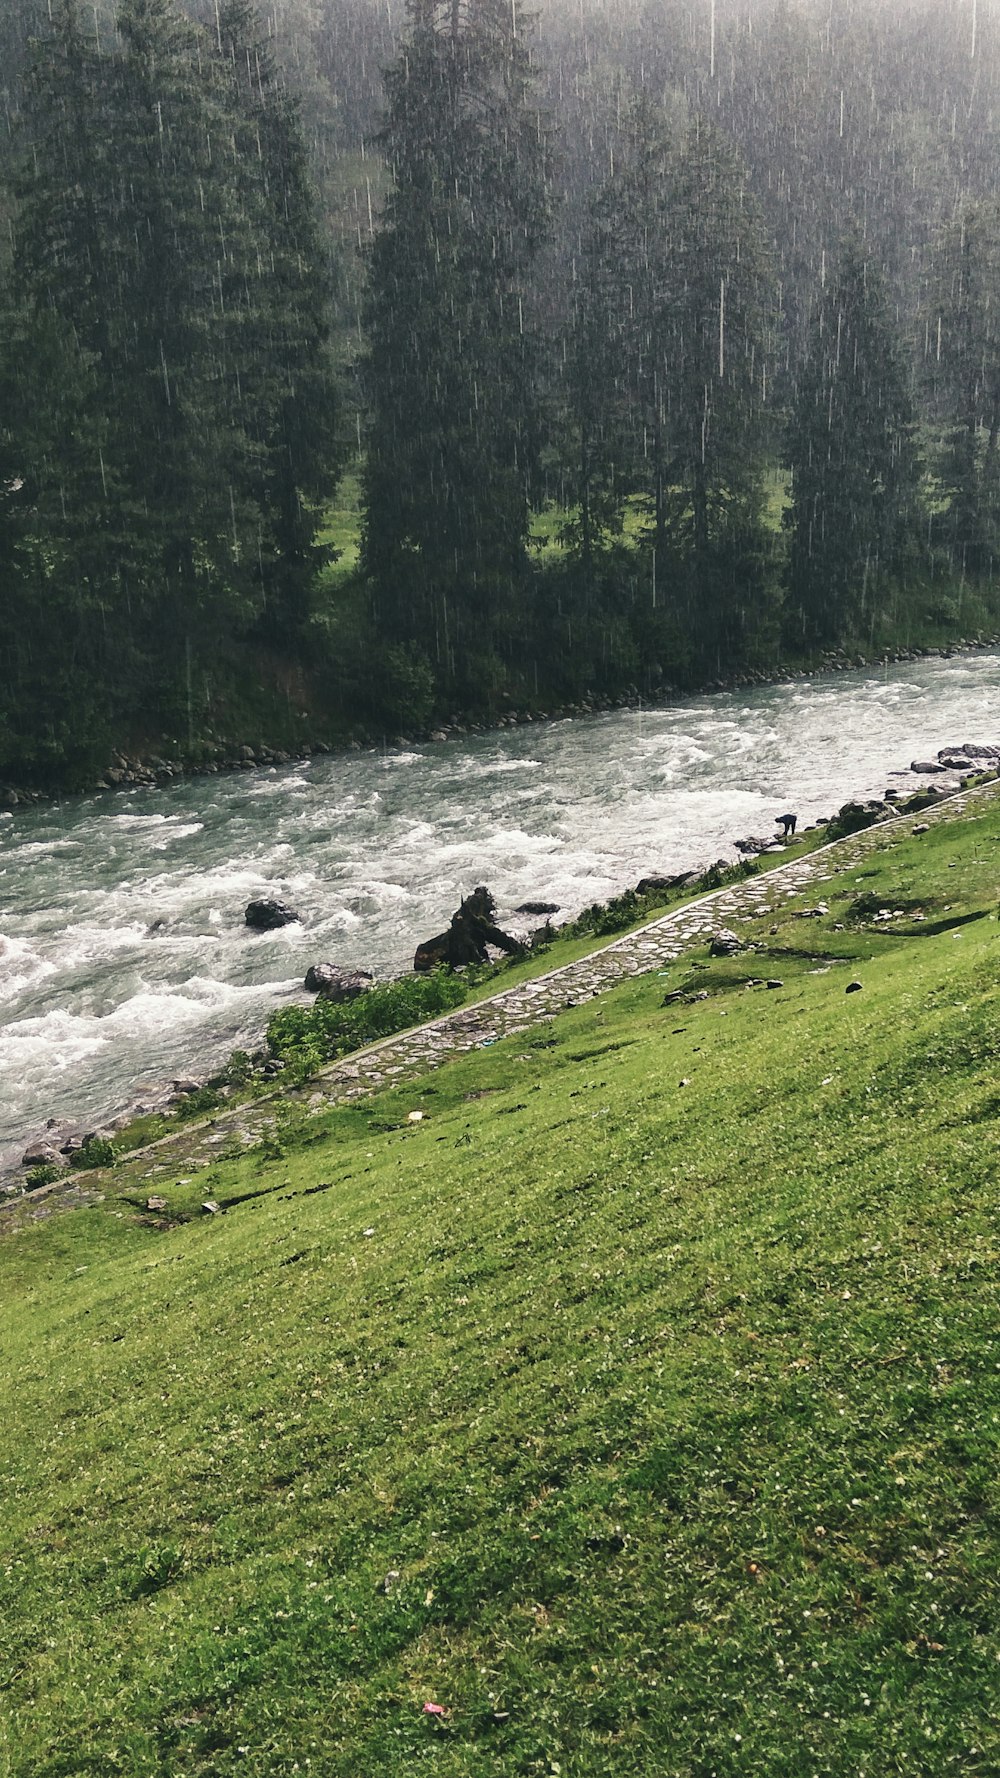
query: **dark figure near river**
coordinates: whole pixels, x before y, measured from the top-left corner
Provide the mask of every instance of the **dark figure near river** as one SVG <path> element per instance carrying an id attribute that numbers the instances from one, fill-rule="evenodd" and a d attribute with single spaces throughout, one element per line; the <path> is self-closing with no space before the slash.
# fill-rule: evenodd
<path id="1" fill-rule="evenodd" d="M 797 816 L 793 813 L 780 816 L 775 818 L 776 824 L 782 827 L 783 833 L 783 837 L 787 839 L 791 835 L 795 835 L 797 820 Z"/>
<path id="2" fill-rule="evenodd" d="M 524 948 L 519 942 L 495 924 L 495 901 L 487 887 L 480 885 L 462 901 L 447 931 L 419 945 L 414 958 L 414 970 L 420 972 L 428 971 L 440 965 L 455 969 L 475 962 L 484 963 L 488 961 L 487 945 L 492 945 L 508 954 L 516 954 Z"/>

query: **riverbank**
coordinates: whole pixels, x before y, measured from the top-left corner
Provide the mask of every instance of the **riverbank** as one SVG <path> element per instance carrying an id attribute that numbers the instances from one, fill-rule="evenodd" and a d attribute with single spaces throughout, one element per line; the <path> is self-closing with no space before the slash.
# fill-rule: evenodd
<path id="1" fill-rule="evenodd" d="M 671 1768 L 781 1778 L 793 1747 L 805 1772 L 926 1771 L 995 1769 L 1000 1743 L 988 1706 L 998 1614 L 995 1220 L 1000 1159 L 994 1072 L 1000 968 L 995 947 L 997 792 L 985 789 L 914 836 L 907 820 L 845 842 L 844 871 L 774 899 L 738 924 L 741 952 L 713 958 L 702 938 L 678 956 L 524 1030 L 346 1104 L 295 1107 L 244 1154 L 222 1144 L 203 1173 L 166 1163 L 151 1187 L 148 1157 L 102 1178 L 103 1201 L 0 1242 L 0 1335 L 16 1383 L 0 1433 L 9 1591 L 0 1640 L 6 1683 L 1 1741 L 13 1778 L 67 1764 L 139 1775 L 316 1771 L 573 1772 L 577 1778 L 630 1778 Z"/>
<path id="2" fill-rule="evenodd" d="M 22 1189 L 45 1216 L 53 1203 L 89 1201 L 87 1176 L 121 1159 L 133 1173 L 138 1160 L 154 1157 L 143 1177 L 150 1184 L 167 1167 L 196 1173 L 216 1160 L 220 1145 L 235 1144 L 238 1151 L 270 1138 L 291 1107 L 308 1105 L 311 1113 L 377 1091 L 400 1076 L 419 1075 L 463 1051 L 484 1047 L 551 1019 L 556 1012 L 606 991 L 616 981 L 672 963 L 694 940 L 710 941 L 713 955 L 735 955 L 745 947 L 730 925 L 774 912 L 778 899 L 854 869 L 871 852 L 892 844 L 900 824 L 922 817 L 909 831 L 921 835 L 983 803 L 991 808 L 1000 771 L 992 769 L 947 792 L 931 786 L 906 799 L 899 811 L 890 805 L 848 803 L 831 822 L 810 828 L 800 839 L 732 867 L 722 859 L 698 877 L 646 885 L 562 928 L 546 926 L 541 950 L 503 962 L 439 1002 L 461 1008 L 414 1026 L 409 995 L 396 1022 L 380 1041 L 323 1050 L 325 1020 L 310 1038 L 307 1016 L 298 1020 L 299 1034 L 249 1057 L 241 1054 L 210 1081 L 175 1082 L 158 1107 L 143 1107 L 90 1134 L 51 1127 L 24 1154 L 20 1178 L 0 1172 L 0 1186 L 11 1199 Z M 753 986 L 782 987 L 783 982 L 756 979 Z M 323 1067 L 322 1058 L 331 1054 L 348 1058 Z M 599 932 L 607 939 L 598 951 L 589 947 Z"/>
<path id="3" fill-rule="evenodd" d="M 885 801 L 923 783 L 946 788 L 974 763 L 966 756 L 924 778 L 904 768 L 956 735 L 1000 736 L 1000 680 L 996 656 L 986 655 L 830 677 L 696 700 L 661 711 L 595 715 L 430 747 L 267 768 L 159 790 L 130 790 L 7 825 L 0 972 L 0 1070 L 7 1085 L 0 1111 L 0 1153 L 15 1179 L 23 1153 L 35 1144 L 76 1150 L 88 1133 L 119 1144 L 122 1124 L 158 1118 L 169 1100 L 180 1117 L 231 1091 L 225 1063 L 233 1051 L 253 1052 L 274 1010 L 301 1000 L 307 968 L 321 960 L 393 977 L 408 968 L 417 941 L 444 925 L 462 893 L 478 881 L 490 882 L 507 926 L 522 901 L 557 903 L 557 924 L 649 877 L 695 879 L 710 861 L 736 862 L 735 841 L 768 834 L 780 809 L 797 808 L 801 828 L 828 815 L 851 792 Z M 248 900 L 263 893 L 293 902 L 302 921 L 271 936 L 248 933 L 242 914 Z M 656 910 L 648 901 L 630 908 L 631 921 Z"/>
<path id="4" fill-rule="evenodd" d="M 105 767 L 88 783 L 44 790 L 0 782 L 0 818 L 68 797 L 88 797 L 105 792 L 166 787 L 181 780 L 305 762 L 316 756 L 349 755 L 359 751 L 441 744 L 452 739 L 494 733 L 535 723 L 623 710 L 659 707 L 707 693 L 790 683 L 827 674 L 954 656 L 1000 646 L 1000 634 L 961 637 L 937 647 L 900 648 L 871 656 L 841 647 L 810 658 L 809 664 L 796 660 L 772 673 L 761 671 L 709 678 L 684 689 L 664 681 L 645 696 L 633 685 L 616 696 L 589 696 L 565 703 L 527 704 L 487 719 L 465 718 L 436 721 L 407 735 L 386 736 L 357 725 L 332 736 L 329 722 L 322 724 L 325 739 L 312 734 L 278 746 L 259 739 L 208 740 L 177 749 L 167 758 L 160 750 L 112 751 Z M 307 714 L 297 726 L 311 727 Z"/>

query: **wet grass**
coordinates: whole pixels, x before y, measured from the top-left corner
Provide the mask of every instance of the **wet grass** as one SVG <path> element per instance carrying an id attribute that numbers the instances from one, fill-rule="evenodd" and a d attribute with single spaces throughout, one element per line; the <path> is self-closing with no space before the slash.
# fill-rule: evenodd
<path id="1" fill-rule="evenodd" d="M 14 1777 L 440 1774 L 468 1778 L 557 1773 L 585 1778 L 994 1773 L 1000 1764 L 995 1688 L 999 1602 L 996 1522 L 1000 1391 L 997 1286 L 1000 810 L 912 837 L 893 835 L 844 877 L 739 924 L 748 949 L 726 960 L 699 952 L 563 1015 L 550 1027 L 456 1060 L 421 1081 L 304 1122 L 292 1114 L 270 1144 L 192 1179 L 161 1182 L 169 1213 L 154 1227 L 127 1166 L 106 1177 L 107 1199 L 0 1243 L 0 1334 L 11 1388 L 2 1432 L 5 1736 L 0 1769 Z M 882 907 L 933 922 L 974 913 L 985 917 L 908 938 L 877 918 Z M 673 989 L 707 991 L 707 999 L 664 1006 Z"/>

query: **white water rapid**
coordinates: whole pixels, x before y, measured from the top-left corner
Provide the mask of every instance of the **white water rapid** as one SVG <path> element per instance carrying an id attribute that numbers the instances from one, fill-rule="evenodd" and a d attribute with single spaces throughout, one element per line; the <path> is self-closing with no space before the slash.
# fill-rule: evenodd
<path id="1" fill-rule="evenodd" d="M 98 1123 L 174 1076 L 205 1073 L 235 1048 L 257 1045 L 270 1010 L 298 993 L 308 964 L 321 959 L 389 974 L 408 967 L 416 942 L 445 926 L 462 893 L 485 881 L 496 894 L 502 923 L 523 899 L 556 901 L 567 915 L 656 871 L 674 872 L 734 854 L 734 838 L 772 831 L 774 817 L 791 807 L 803 824 L 853 796 L 879 794 L 893 781 L 887 774 L 950 743 L 1000 740 L 1000 655 L 983 652 L 696 698 L 664 708 L 555 721 L 401 751 L 317 757 L 307 764 L 77 799 L 0 820 L 0 1162 L 9 1162 L 50 1117 Z M 249 898 L 276 895 L 298 907 L 303 922 L 262 936 L 246 929 L 242 913 Z"/>

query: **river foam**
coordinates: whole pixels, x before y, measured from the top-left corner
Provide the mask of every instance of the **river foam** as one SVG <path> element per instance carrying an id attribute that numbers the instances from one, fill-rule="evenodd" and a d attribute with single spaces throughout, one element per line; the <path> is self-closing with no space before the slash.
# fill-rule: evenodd
<path id="1" fill-rule="evenodd" d="M 522 900 L 553 900 L 568 914 L 655 871 L 677 871 L 732 856 L 736 837 L 771 831 L 775 815 L 792 806 L 803 824 L 855 795 L 881 794 L 890 771 L 962 739 L 1000 740 L 1000 658 L 986 652 L 690 699 L 665 708 L 564 719 L 418 748 L 324 757 L 282 768 L 116 792 L 30 811 L 0 825 L 0 1158 L 11 1158 L 51 1115 L 91 1123 L 110 1117 L 150 1083 L 211 1069 L 234 1047 L 256 1044 L 268 1017 L 320 958 L 389 975 L 408 966 L 418 940 L 442 928 L 463 892 L 489 882 L 507 921 Z M 293 902 L 303 920 L 272 934 L 251 934 L 242 920 L 246 902 L 264 894 Z"/>

